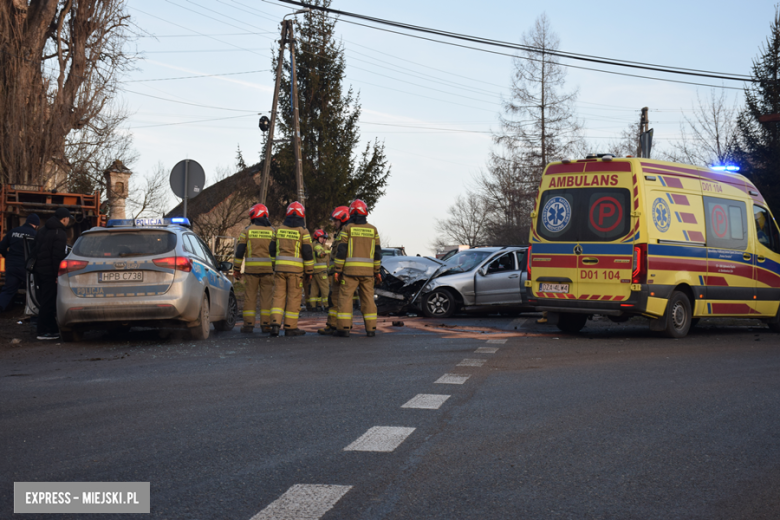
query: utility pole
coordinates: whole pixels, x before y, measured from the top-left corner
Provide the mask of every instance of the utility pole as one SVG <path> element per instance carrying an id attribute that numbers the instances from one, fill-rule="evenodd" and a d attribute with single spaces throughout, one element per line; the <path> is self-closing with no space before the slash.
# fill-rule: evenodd
<path id="1" fill-rule="evenodd" d="M 291 102 L 293 121 L 293 130 L 294 134 L 292 138 L 296 172 L 297 196 L 300 203 L 305 205 L 302 166 L 301 142 L 299 116 L 297 83 L 295 75 L 295 44 L 293 28 L 293 20 L 282 20 L 280 47 L 277 66 L 271 118 L 268 129 L 268 136 L 260 192 L 260 203 L 265 204 L 268 192 L 268 188 L 274 131 L 277 115 L 277 110 L 283 64 L 284 47 L 289 43 L 290 47 L 291 79 Z M 290 14 L 295 15 L 310 12 L 309 7 Z"/>
<path id="2" fill-rule="evenodd" d="M 641 138 L 642 134 L 648 130 L 649 123 L 648 118 L 648 107 L 643 107 L 641 110 L 640 122 L 637 137 L 637 157 L 643 157 L 642 153 L 642 149 Z"/>

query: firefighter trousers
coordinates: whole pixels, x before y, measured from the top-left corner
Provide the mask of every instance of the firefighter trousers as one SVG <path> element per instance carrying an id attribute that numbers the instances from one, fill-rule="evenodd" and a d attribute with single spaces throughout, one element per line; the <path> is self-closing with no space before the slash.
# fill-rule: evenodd
<path id="1" fill-rule="evenodd" d="M 353 306 L 353 296 L 357 288 L 359 293 L 361 313 L 362 312 L 366 331 L 371 332 L 376 330 L 377 315 L 377 309 L 374 300 L 374 276 L 360 276 L 356 277 L 341 275 L 340 277 L 341 281 L 339 289 L 339 301 L 337 319 L 339 330 L 348 330 L 352 328 Z"/>
<path id="2" fill-rule="evenodd" d="M 329 289 L 329 282 L 327 273 L 325 270 L 322 270 L 314 272 L 307 304 L 313 307 L 324 306 L 327 304 L 327 297 Z"/>
<path id="3" fill-rule="evenodd" d="M 270 324 L 271 310 L 274 282 L 274 273 L 264 273 L 256 274 L 244 273 L 245 285 L 245 296 L 243 314 L 244 327 L 253 327 L 256 321 L 257 297 L 259 291 L 260 307 L 260 322 L 262 327 L 266 327 Z"/>
<path id="4" fill-rule="evenodd" d="M 284 329 L 297 329 L 301 302 L 303 282 L 303 273 L 297 273 L 275 272 L 274 277 L 273 300 L 271 311 L 271 325 L 281 326 L 284 322 Z"/>

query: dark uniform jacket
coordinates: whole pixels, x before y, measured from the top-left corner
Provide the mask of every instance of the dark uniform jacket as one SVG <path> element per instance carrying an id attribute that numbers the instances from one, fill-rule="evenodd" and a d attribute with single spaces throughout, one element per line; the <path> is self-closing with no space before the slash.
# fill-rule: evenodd
<path id="1" fill-rule="evenodd" d="M 67 255 L 67 234 L 64 225 L 54 215 L 46 221 L 45 225 L 41 226 L 37 232 L 35 240 L 35 244 L 36 260 L 34 272 L 38 276 L 44 281 L 53 282 L 57 277 L 60 263 Z"/>
<path id="2" fill-rule="evenodd" d="M 381 260 L 382 256 L 380 240 L 376 227 L 367 223 L 366 217 L 356 214 L 348 222 L 341 232 L 335 264 L 335 270 L 348 276 L 372 276 L 380 271 Z"/>
<path id="3" fill-rule="evenodd" d="M 33 237 L 36 235 L 36 230 L 29 223 L 10 230 L 0 243 L 0 254 L 6 259 L 6 270 L 9 272 L 19 272 L 23 273 L 25 269 L 24 242 L 26 236 Z"/>
<path id="4" fill-rule="evenodd" d="M 304 221 L 299 217 L 287 217 L 276 232 L 275 251 L 276 255 L 275 262 L 275 272 L 292 273 L 301 273 L 312 274 L 314 261 L 311 238 L 309 232 L 303 227 Z"/>

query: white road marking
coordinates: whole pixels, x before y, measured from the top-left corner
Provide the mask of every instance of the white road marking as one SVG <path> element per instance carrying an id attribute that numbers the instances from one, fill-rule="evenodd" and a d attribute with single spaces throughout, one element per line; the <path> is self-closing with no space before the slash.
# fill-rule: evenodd
<path id="1" fill-rule="evenodd" d="M 389 427 L 377 426 L 371 428 L 359 438 L 344 449 L 345 451 L 393 452 L 416 428 L 402 427 Z"/>
<path id="2" fill-rule="evenodd" d="M 484 354 L 492 354 L 496 353 L 499 349 L 494 347 L 479 347 L 475 352 L 475 353 Z"/>
<path id="3" fill-rule="evenodd" d="M 482 367 L 481 366 L 485 363 L 485 359 L 464 359 L 456 366 Z"/>
<path id="4" fill-rule="evenodd" d="M 252 520 L 318 520 L 327 512 L 350 490 L 353 486 L 296 484 L 286 491 L 282 496 L 250 519 Z"/>
<path id="5" fill-rule="evenodd" d="M 493 339 L 487 340 L 487 343 L 490 344 L 504 344 L 508 341 L 507 340 L 506 338 L 502 339 Z"/>
<path id="6" fill-rule="evenodd" d="M 470 377 L 470 375 L 446 374 L 441 377 L 433 383 L 448 384 L 464 384 Z"/>
<path id="7" fill-rule="evenodd" d="M 442 405 L 451 395 L 427 394 L 419 394 L 413 398 L 402 406 L 402 408 L 429 409 L 439 409 Z"/>

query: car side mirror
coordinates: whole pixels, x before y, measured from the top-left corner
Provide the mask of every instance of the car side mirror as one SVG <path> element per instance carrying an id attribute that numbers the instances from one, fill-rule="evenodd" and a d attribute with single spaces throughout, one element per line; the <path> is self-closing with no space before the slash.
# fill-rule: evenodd
<path id="1" fill-rule="evenodd" d="M 478 270 L 478 271 L 481 276 L 486 276 L 487 272 L 486 268 L 483 267 Z"/>
<path id="2" fill-rule="evenodd" d="M 232 271 L 233 266 L 233 262 L 224 261 L 219 264 L 219 270 L 222 272 L 228 273 Z"/>

